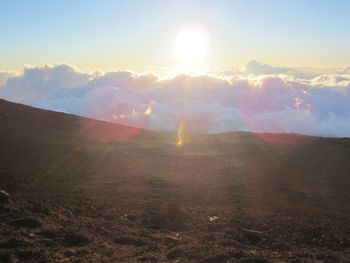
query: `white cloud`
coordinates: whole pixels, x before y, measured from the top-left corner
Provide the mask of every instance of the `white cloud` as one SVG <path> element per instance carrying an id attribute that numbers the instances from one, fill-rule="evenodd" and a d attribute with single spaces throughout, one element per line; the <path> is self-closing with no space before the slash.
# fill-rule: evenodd
<path id="1" fill-rule="evenodd" d="M 15 77 L 9 78 L 1 90 L 1 96 L 7 99 L 27 104 L 34 105 L 48 99 L 48 97 L 52 92 L 66 89 L 75 88 L 88 83 L 90 76 L 87 74 L 83 73 L 68 65 L 63 64 L 54 66 L 46 65 L 42 67 L 29 67 L 25 68 L 23 74 Z"/>
<path id="2" fill-rule="evenodd" d="M 253 60 L 251 60 L 244 68 L 243 73 L 247 74 L 260 75 L 282 75 L 280 74 L 288 75 L 292 75 L 297 78 L 300 79 L 308 79 L 313 77 L 314 75 L 309 72 L 303 71 L 293 68 L 284 67 L 278 66 L 273 66 L 266 64 Z"/>
<path id="3" fill-rule="evenodd" d="M 244 72 L 227 77 L 181 75 L 167 79 L 160 79 L 152 74 L 136 74 L 129 72 L 111 72 L 104 74 L 86 74 L 68 65 L 45 66 L 25 69 L 22 75 L 10 77 L 0 89 L 0 97 L 33 106 L 65 112 L 152 129 L 173 130 L 177 128 L 180 120 L 185 119 L 186 129 L 198 132 L 208 132 L 212 133 L 238 130 L 264 132 L 288 132 L 328 136 L 350 136 L 350 75 L 345 72 L 337 74 L 322 75 L 307 79 L 299 78 L 303 73 L 280 67 L 274 67 L 256 62 L 249 62 Z"/>
<path id="4" fill-rule="evenodd" d="M 350 83 L 350 74 L 330 74 L 326 75 L 321 75 L 316 77 L 307 82 L 313 85 L 324 86 L 341 88 L 342 87 L 349 87 Z"/>
<path id="5" fill-rule="evenodd" d="M 16 75 L 15 72 L 4 71 L 0 71 L 0 88 L 5 85 L 8 79 Z"/>
<path id="6" fill-rule="evenodd" d="M 292 70 L 286 67 L 280 67 L 272 66 L 265 64 L 259 62 L 254 60 L 251 60 L 245 67 L 244 72 L 248 74 L 262 75 L 277 74 L 285 74 L 291 71 Z"/>

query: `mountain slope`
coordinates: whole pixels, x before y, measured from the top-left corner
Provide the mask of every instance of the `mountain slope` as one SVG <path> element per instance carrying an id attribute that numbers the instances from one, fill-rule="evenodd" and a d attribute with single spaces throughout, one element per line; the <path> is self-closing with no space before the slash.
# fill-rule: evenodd
<path id="1" fill-rule="evenodd" d="M 171 134 L 157 133 L 55 112 L 46 111 L 0 100 L 0 187 L 11 194 L 13 202 L 1 208 L 0 258 L 13 260 L 17 259 L 70 260 L 87 259 L 126 262 L 144 261 L 149 262 L 178 260 L 182 262 L 265 262 L 276 260 L 313 262 L 317 260 L 330 262 L 347 261 L 350 257 L 350 230 L 347 223 L 350 219 L 350 177 L 350 140 L 279 134 L 258 134 L 237 132 L 213 135 L 194 135 L 190 142 L 178 148 Z"/>

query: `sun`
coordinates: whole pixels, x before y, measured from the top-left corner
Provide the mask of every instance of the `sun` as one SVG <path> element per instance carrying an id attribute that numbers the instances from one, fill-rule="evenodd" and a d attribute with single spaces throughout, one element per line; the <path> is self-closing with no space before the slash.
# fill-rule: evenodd
<path id="1" fill-rule="evenodd" d="M 177 34 L 175 42 L 175 56 L 182 65 L 189 66 L 198 66 L 204 62 L 208 51 L 208 34 L 206 30 L 202 26 L 196 25 L 188 25 L 181 28 Z"/>

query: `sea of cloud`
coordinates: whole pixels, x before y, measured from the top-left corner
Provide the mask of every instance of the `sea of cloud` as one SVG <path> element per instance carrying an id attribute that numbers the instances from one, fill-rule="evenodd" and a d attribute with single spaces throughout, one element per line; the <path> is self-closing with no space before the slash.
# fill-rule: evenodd
<path id="1" fill-rule="evenodd" d="M 193 132 L 217 133 L 231 131 L 275 132 L 297 133 L 321 136 L 350 137 L 350 68 L 323 74 L 307 73 L 303 71 L 284 67 L 274 67 L 251 60 L 241 71 L 219 72 L 198 76 L 182 74 L 174 77 L 159 77 L 151 73 L 137 74 L 130 72 L 84 73 L 69 65 L 49 65 L 25 68 L 22 74 L 16 75 L 0 71 L 0 98 L 41 108 L 75 114 L 155 130 L 173 130 L 177 128 L 181 119 L 185 124 L 185 128 Z"/>

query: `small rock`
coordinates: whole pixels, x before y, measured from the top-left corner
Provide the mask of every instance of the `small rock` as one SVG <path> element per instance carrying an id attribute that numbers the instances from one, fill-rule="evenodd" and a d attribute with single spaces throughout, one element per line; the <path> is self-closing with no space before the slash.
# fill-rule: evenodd
<path id="1" fill-rule="evenodd" d="M 146 241 L 143 239 L 139 238 L 139 240 L 138 238 L 134 244 L 135 246 L 140 247 L 146 245 Z"/>
<path id="2" fill-rule="evenodd" d="M 210 222 L 214 222 L 220 218 L 217 216 L 210 216 L 209 219 Z"/>
<path id="3" fill-rule="evenodd" d="M 207 241 L 214 241 L 215 239 L 215 237 L 213 233 L 210 233 L 203 235 L 203 239 Z"/>
<path id="4" fill-rule="evenodd" d="M 87 237 L 81 234 L 72 232 L 69 232 L 65 233 L 63 240 L 64 245 L 69 246 L 82 246 L 86 245 L 90 243 L 90 239 Z"/>
<path id="5" fill-rule="evenodd" d="M 10 225 L 19 227 L 32 228 L 37 228 L 41 226 L 41 225 L 40 221 L 34 218 L 29 217 L 25 217 L 23 218 L 18 218 L 8 221 L 7 224 Z"/>
<path id="6" fill-rule="evenodd" d="M 125 218 L 131 221 L 134 221 L 137 217 L 133 214 L 129 214 L 125 216 Z"/>
<path id="7" fill-rule="evenodd" d="M 248 232 L 258 234 L 263 234 L 263 232 L 261 231 L 254 230 L 243 228 L 242 230 L 246 232 Z"/>
<path id="8" fill-rule="evenodd" d="M 178 233 L 174 236 L 167 236 L 164 240 L 165 244 L 168 245 L 176 245 L 181 243 L 182 239 Z"/>
<path id="9" fill-rule="evenodd" d="M 143 256 L 139 258 L 139 261 L 142 262 L 149 262 L 154 263 L 158 262 L 158 260 L 156 256 L 148 255 L 147 256 Z"/>
<path id="10" fill-rule="evenodd" d="M 19 262 L 35 262 L 33 261 L 40 262 L 45 262 L 40 260 L 41 258 L 42 260 L 43 254 L 42 252 L 37 250 L 26 249 L 24 250 L 17 250 L 16 254 L 19 260 Z"/>
<path id="11" fill-rule="evenodd" d="M 109 221 L 113 221 L 117 219 L 117 216 L 113 214 L 107 214 L 103 216 L 103 218 Z"/>
<path id="12" fill-rule="evenodd" d="M 199 262 L 203 263 L 207 263 L 222 262 L 226 262 L 229 257 L 229 256 L 224 254 L 221 254 L 217 255 L 213 255 L 204 259 L 201 261 Z"/>
<path id="13" fill-rule="evenodd" d="M 2 190 L 0 190 L 0 205 L 3 205 L 9 203 L 10 199 L 10 195 L 6 192 Z"/>
<path id="14" fill-rule="evenodd" d="M 32 202 L 29 209 L 34 213 L 46 215 L 50 215 L 50 211 L 48 207 L 47 208 L 44 204 L 37 202 Z"/>
<path id="15" fill-rule="evenodd" d="M 240 236 L 240 241 L 246 244 L 251 245 L 255 245 L 259 243 L 262 239 L 262 237 L 263 233 L 259 231 L 247 229 L 242 228 Z"/>
<path id="16" fill-rule="evenodd" d="M 7 253 L 1 253 L 0 256 L 0 262 L 8 263 L 13 262 L 14 262 L 13 258 L 12 258 L 11 254 Z"/>
<path id="17" fill-rule="evenodd" d="M 162 215 L 162 219 L 161 225 L 165 228 L 171 230 L 183 230 L 187 229 L 186 222 L 187 222 L 189 218 L 187 214 L 176 205 L 174 204 L 169 204 L 166 208 L 166 209 Z"/>
<path id="18" fill-rule="evenodd" d="M 183 255 L 183 251 L 180 249 L 176 248 L 171 250 L 166 254 L 167 258 L 171 259 L 175 259 L 181 257 Z"/>
<path id="19" fill-rule="evenodd" d="M 48 238 L 52 239 L 57 237 L 59 235 L 59 231 L 54 229 L 42 229 L 40 232 L 41 235 L 47 238 Z"/>
<path id="20" fill-rule="evenodd" d="M 129 236 L 130 237 L 122 236 L 124 237 L 119 237 L 114 239 L 114 242 L 121 245 L 134 245 L 137 239 L 133 237 Z"/>
<path id="21" fill-rule="evenodd" d="M 138 247 L 143 246 L 146 244 L 145 240 L 141 239 L 142 238 L 126 237 L 119 237 L 114 240 L 115 243 L 123 245 L 133 245 Z"/>
<path id="22" fill-rule="evenodd" d="M 267 259 L 263 257 L 259 256 L 253 256 L 245 258 L 239 261 L 242 263 L 267 263 L 271 262 Z"/>
<path id="23" fill-rule="evenodd" d="M 28 241 L 20 239 L 14 238 L 9 238 L 11 239 L 4 240 L 0 242 L 0 248 L 3 249 L 9 249 L 21 247 L 26 247 L 30 245 L 30 243 Z"/>

